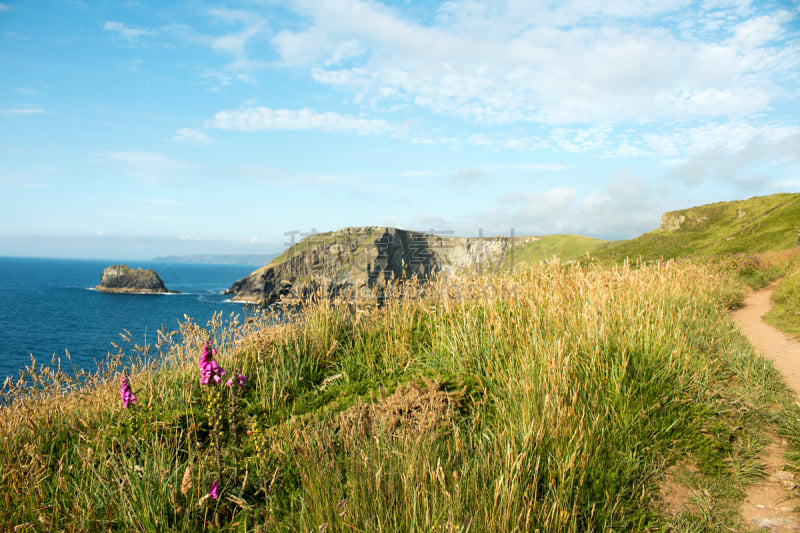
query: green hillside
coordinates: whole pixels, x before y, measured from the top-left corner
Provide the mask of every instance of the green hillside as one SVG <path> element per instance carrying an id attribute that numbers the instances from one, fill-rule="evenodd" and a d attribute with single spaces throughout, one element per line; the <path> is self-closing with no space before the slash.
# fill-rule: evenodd
<path id="1" fill-rule="evenodd" d="M 514 263 L 527 263 L 531 264 L 557 256 L 564 262 L 583 257 L 587 252 L 594 254 L 608 246 L 611 242 L 584 236 L 565 234 L 559 234 L 540 237 L 535 240 L 528 240 L 528 238 L 521 238 L 522 243 L 516 245 Z"/>
<path id="2" fill-rule="evenodd" d="M 641 257 L 646 260 L 655 260 L 688 257 L 709 257 L 741 253 L 758 253 L 790 248 L 796 245 L 800 223 L 800 193 L 784 193 L 738 201 L 722 202 L 665 213 L 658 229 L 633 239 L 612 244 L 594 254 L 600 261 L 613 262 Z"/>

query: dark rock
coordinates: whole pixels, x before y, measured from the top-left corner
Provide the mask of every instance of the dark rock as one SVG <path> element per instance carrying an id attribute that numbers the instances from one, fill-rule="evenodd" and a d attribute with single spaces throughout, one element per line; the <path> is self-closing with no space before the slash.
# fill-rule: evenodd
<path id="1" fill-rule="evenodd" d="M 95 288 L 99 291 L 105 292 L 128 293 L 174 293 L 178 291 L 169 291 L 165 286 L 158 274 L 151 269 L 145 269 L 138 268 L 134 270 L 125 264 L 108 266 L 104 271 L 101 278 L 101 283 Z"/>

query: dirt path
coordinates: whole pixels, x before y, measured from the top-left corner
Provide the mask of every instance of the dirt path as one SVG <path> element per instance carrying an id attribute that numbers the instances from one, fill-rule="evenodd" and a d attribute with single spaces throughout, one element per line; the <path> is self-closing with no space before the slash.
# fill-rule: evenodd
<path id="1" fill-rule="evenodd" d="M 796 475 L 784 469 L 785 463 L 783 458 L 786 450 L 785 444 L 775 437 L 768 447 L 764 458 L 766 474 L 764 479 L 751 487 L 740 509 L 743 517 L 747 523 L 760 530 L 782 533 L 800 531 L 800 513 L 794 511 L 800 503 L 797 498 L 792 496 L 792 489 L 797 486 Z M 785 381 L 793 390 L 800 400 L 800 344 L 766 323 L 760 318 L 772 308 L 771 298 L 773 286 L 753 293 L 746 298 L 744 307 L 731 314 L 733 318 L 758 352 L 772 361 L 777 369 L 783 374 Z"/>
<path id="2" fill-rule="evenodd" d="M 800 400 L 800 342 L 794 340 L 763 321 L 761 317 L 772 308 L 771 295 L 774 287 L 770 287 L 754 292 L 746 298 L 744 307 L 732 313 L 732 316 L 751 343 L 763 356 L 772 361 L 777 369 L 783 374 L 785 382 L 794 390 Z"/>

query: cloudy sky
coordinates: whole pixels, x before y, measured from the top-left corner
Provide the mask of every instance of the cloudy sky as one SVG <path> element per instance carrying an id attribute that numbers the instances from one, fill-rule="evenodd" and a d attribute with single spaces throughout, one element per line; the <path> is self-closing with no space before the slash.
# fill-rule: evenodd
<path id="1" fill-rule="evenodd" d="M 800 3 L 711 0 L 426 1 L 304 0 L 159 1 L 1 0 L 0 15 L 0 255 L 148 258 L 166 253 L 219 252 L 259 253 L 281 251 L 289 232 L 329 231 L 343 226 L 386 225 L 460 235 L 577 233 L 606 239 L 631 238 L 657 227 L 662 211 L 800 189 Z"/>

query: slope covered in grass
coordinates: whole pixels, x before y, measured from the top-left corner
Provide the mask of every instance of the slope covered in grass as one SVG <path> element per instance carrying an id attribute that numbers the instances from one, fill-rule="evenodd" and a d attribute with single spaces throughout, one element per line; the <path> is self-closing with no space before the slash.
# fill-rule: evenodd
<path id="1" fill-rule="evenodd" d="M 578 235 L 561 234 L 538 237 L 534 239 L 522 237 L 518 239 L 523 243 L 515 246 L 514 253 L 514 264 L 522 263 L 533 264 L 543 260 L 548 261 L 557 256 L 562 262 L 583 258 L 587 253 L 593 254 L 609 245 L 608 241 Z"/>
<path id="2" fill-rule="evenodd" d="M 715 203 L 683 210 L 665 213 L 660 228 L 633 239 L 613 244 L 595 254 L 601 261 L 619 261 L 628 258 L 635 259 L 658 260 L 693 256 L 698 257 L 722 256 L 740 253 L 757 253 L 786 249 L 796 245 L 800 223 L 800 194 L 787 193 L 736 201 Z"/>
<path id="3" fill-rule="evenodd" d="M 643 531 L 649 528 L 742 530 L 734 510 L 746 484 L 758 475 L 756 455 L 773 420 L 769 408 L 789 398 L 771 365 L 755 355 L 724 313 L 723 304 L 736 298 L 737 285 L 713 270 L 688 264 L 631 268 L 563 267 L 557 263 L 518 269 L 512 274 L 441 283 L 414 297 L 411 287 L 382 307 L 366 302 L 309 304 L 296 320 L 276 327 L 269 316 L 254 316 L 230 330 L 184 324 L 181 343 L 161 345 L 167 359 L 162 365 L 130 368 L 130 381 L 138 401 L 128 410 L 121 406 L 117 371 L 65 394 L 41 388 L 64 378 L 34 367 L 26 376 L 27 386 L 38 380 L 37 391 L 27 397 L 22 381 L 5 390 L 9 404 L 0 410 L 0 462 L 5 512 L 0 514 L 0 529 L 23 527 L 88 531 L 454 531 Z M 714 502 L 671 516 L 659 506 L 659 484 L 669 464 L 686 461 L 696 475 L 693 488 Z M 201 384 L 198 363 L 204 340 L 212 338 L 220 365 L 232 376 L 238 368 L 247 378 L 243 388 Z M 208 496 L 216 479 L 221 493 L 217 499 Z"/>

